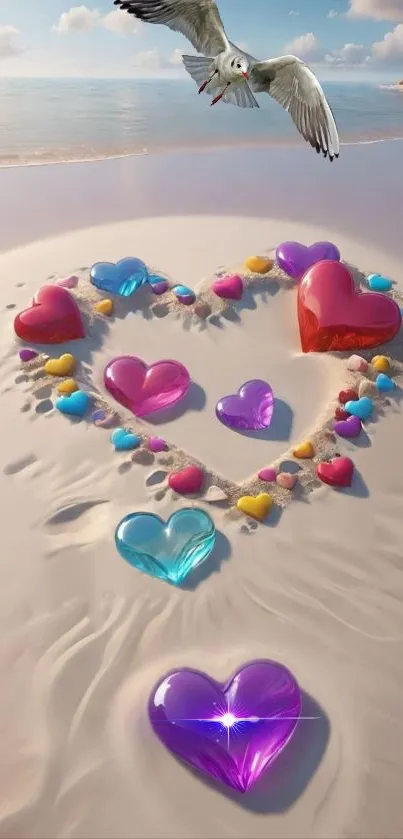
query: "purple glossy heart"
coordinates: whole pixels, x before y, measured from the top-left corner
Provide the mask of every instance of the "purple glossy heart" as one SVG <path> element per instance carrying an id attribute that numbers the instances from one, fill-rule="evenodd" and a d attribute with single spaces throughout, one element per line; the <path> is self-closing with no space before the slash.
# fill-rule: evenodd
<path id="1" fill-rule="evenodd" d="M 293 675 L 282 664 L 267 660 L 257 660 L 245 664 L 224 684 L 220 684 L 203 672 L 185 668 L 170 672 L 158 683 L 149 700 L 149 718 L 154 731 L 168 750 L 194 768 L 242 793 L 249 791 L 262 774 L 276 759 L 292 737 L 300 718 L 302 702 L 300 689 Z"/>
<path id="2" fill-rule="evenodd" d="M 300 280 L 306 272 L 310 268 L 318 262 L 325 260 L 340 261 L 341 257 L 339 249 L 333 243 L 324 241 L 315 243 L 310 246 L 306 246 L 298 242 L 291 241 L 280 244 L 276 250 L 276 261 L 280 268 L 289 276 L 296 280 Z"/>
<path id="3" fill-rule="evenodd" d="M 237 394 L 228 395 L 220 399 L 216 407 L 216 415 L 223 424 L 232 429 L 241 430 L 258 431 L 269 427 L 272 419 L 274 408 L 274 396 L 272 388 L 267 382 L 260 380 L 251 380 L 242 385 Z"/>
<path id="4" fill-rule="evenodd" d="M 362 425 L 361 424 L 361 420 L 356 416 L 352 416 L 345 420 L 340 420 L 334 424 L 334 430 L 339 436 L 343 438 L 350 439 L 358 437 L 361 432 Z"/>

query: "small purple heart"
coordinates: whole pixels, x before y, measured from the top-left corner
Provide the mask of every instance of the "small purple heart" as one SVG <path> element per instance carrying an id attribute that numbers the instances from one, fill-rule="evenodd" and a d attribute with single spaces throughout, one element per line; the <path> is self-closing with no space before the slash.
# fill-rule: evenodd
<path id="1" fill-rule="evenodd" d="M 232 429 L 241 430 L 258 431 L 269 427 L 272 419 L 274 408 L 274 396 L 272 388 L 267 382 L 260 380 L 251 380 L 242 385 L 237 394 L 228 395 L 220 399 L 216 407 L 216 415 L 223 424 Z"/>
<path id="2" fill-rule="evenodd" d="M 149 717 L 153 730 L 168 750 L 192 767 L 242 793 L 249 791 L 263 773 L 276 759 L 292 737 L 301 715 L 302 699 L 300 689 L 293 675 L 282 664 L 266 660 L 258 660 L 247 663 L 239 669 L 227 683 L 221 685 L 205 673 L 187 668 L 179 669 L 168 674 L 158 683 L 149 700 Z"/>
<path id="3" fill-rule="evenodd" d="M 25 363 L 30 361 L 37 357 L 38 353 L 33 349 L 29 348 L 24 348 L 19 351 L 19 357 L 21 361 Z"/>
<path id="4" fill-rule="evenodd" d="M 56 281 L 56 285 L 63 287 L 67 289 L 74 289 L 78 285 L 79 279 L 77 276 L 73 275 L 66 277 L 60 279 Z"/>
<path id="5" fill-rule="evenodd" d="M 271 467 L 266 467 L 261 470 L 258 474 L 258 478 L 263 481 L 266 482 L 275 482 L 276 480 L 277 474 L 275 469 Z"/>
<path id="6" fill-rule="evenodd" d="M 151 285 L 151 289 L 154 294 L 158 296 L 162 295 L 163 294 L 169 289 L 169 284 L 165 281 L 161 280 L 161 282 L 156 282 L 152 284 Z"/>
<path id="7" fill-rule="evenodd" d="M 289 276 L 296 280 L 300 280 L 309 268 L 318 262 L 326 260 L 340 261 L 341 257 L 340 252 L 336 245 L 330 242 L 319 242 L 315 243 L 310 246 L 306 246 L 298 242 L 291 241 L 280 244 L 276 250 L 276 261 L 280 268 Z"/>
<path id="8" fill-rule="evenodd" d="M 356 416 L 352 416 L 345 420 L 340 420 L 334 424 L 334 430 L 339 436 L 343 438 L 350 439 L 358 437 L 361 432 L 362 425 L 361 424 L 361 420 Z"/>
<path id="9" fill-rule="evenodd" d="M 148 437 L 148 447 L 151 452 L 155 453 L 159 453 L 167 450 L 168 446 L 165 440 L 161 438 L 156 436 Z"/>

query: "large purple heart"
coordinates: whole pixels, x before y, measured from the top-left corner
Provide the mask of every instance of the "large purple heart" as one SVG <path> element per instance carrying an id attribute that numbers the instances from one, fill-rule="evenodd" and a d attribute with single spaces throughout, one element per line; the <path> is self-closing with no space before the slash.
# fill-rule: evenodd
<path id="1" fill-rule="evenodd" d="M 300 280 L 309 268 L 318 262 L 326 260 L 340 261 L 341 257 L 340 252 L 336 245 L 328 241 L 314 243 L 312 246 L 306 246 L 298 242 L 289 241 L 291 242 L 285 242 L 278 246 L 276 250 L 276 259 L 277 263 L 282 270 L 291 277 L 296 280 Z"/>
<path id="2" fill-rule="evenodd" d="M 220 399 L 216 407 L 216 415 L 222 423 L 230 428 L 241 430 L 258 431 L 269 427 L 272 419 L 274 408 L 274 397 L 272 388 L 267 382 L 260 380 L 251 380 L 242 385 L 237 394 L 228 395 Z"/>
<path id="3" fill-rule="evenodd" d="M 302 698 L 298 684 L 292 674 L 281 664 L 267 660 L 256 660 L 246 664 L 238 670 L 226 684 L 220 684 L 203 672 L 185 668 L 170 672 L 158 683 L 149 700 L 149 717 L 154 731 L 165 746 L 175 755 L 197 770 L 243 793 L 249 791 L 269 765 L 273 763 L 292 737 L 301 715 Z"/>

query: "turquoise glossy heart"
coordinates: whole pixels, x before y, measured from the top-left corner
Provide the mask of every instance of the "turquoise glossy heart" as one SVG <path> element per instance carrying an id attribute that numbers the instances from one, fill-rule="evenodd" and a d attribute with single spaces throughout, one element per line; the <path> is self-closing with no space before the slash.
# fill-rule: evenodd
<path id="1" fill-rule="evenodd" d="M 129 258 L 123 259 L 116 263 L 102 262 L 96 263 L 92 266 L 90 274 L 90 281 L 95 287 L 104 292 L 124 297 L 128 297 L 135 293 L 138 289 L 146 283 L 148 279 L 148 271 L 144 262 L 137 258 Z"/>
<path id="2" fill-rule="evenodd" d="M 359 418 L 364 421 L 370 417 L 373 411 L 373 401 L 368 397 L 363 397 L 358 400 L 352 401 L 348 401 L 345 406 L 345 410 L 350 414 Z"/>
<path id="3" fill-rule="evenodd" d="M 394 381 L 390 377 L 383 373 L 380 373 L 376 379 L 376 386 L 380 392 L 387 392 L 395 389 L 396 385 Z"/>
<path id="4" fill-rule="evenodd" d="M 71 416 L 83 417 L 87 411 L 90 401 L 90 396 L 83 391 L 77 390 L 69 396 L 61 396 L 56 399 L 55 406 L 61 413 Z"/>
<path id="5" fill-rule="evenodd" d="M 214 548 L 216 536 L 215 526 L 209 515 L 202 509 L 194 507 L 182 509 L 174 513 L 166 522 L 153 513 L 138 512 L 127 515 L 118 525 L 115 532 L 115 541 L 117 549 L 122 557 L 133 566 L 149 575 L 176 585 L 182 584 L 188 575 L 207 559 Z"/>
<path id="6" fill-rule="evenodd" d="M 116 451 L 129 451 L 137 448 L 141 442 L 141 438 L 129 430 L 124 428 L 116 428 L 111 435 L 111 441 Z"/>
<path id="7" fill-rule="evenodd" d="M 389 291 L 392 287 L 392 281 L 382 275 L 376 274 L 372 274 L 367 277 L 368 286 L 372 291 L 383 292 Z"/>

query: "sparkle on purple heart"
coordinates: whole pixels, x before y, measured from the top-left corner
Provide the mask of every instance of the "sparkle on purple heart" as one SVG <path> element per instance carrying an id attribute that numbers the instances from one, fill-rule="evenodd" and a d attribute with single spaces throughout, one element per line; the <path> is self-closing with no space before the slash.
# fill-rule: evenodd
<path id="1" fill-rule="evenodd" d="M 290 740 L 301 717 L 302 699 L 299 687 L 294 677 L 282 664 L 271 661 L 261 660 L 247 663 L 225 684 L 218 683 L 205 673 L 186 668 L 169 673 L 157 685 L 149 701 L 149 717 L 155 733 L 169 750 L 192 767 L 243 793 L 249 791 L 269 765 L 273 763 Z M 318 719 L 318 717 L 302 717 L 302 719 Z"/>
<path id="2" fill-rule="evenodd" d="M 270 426 L 274 410 L 274 396 L 272 388 L 267 382 L 260 380 L 251 380 L 242 385 L 237 394 L 226 396 L 220 399 L 216 407 L 217 418 L 226 426 L 233 429 L 247 431 L 257 431 L 265 429 Z"/>

